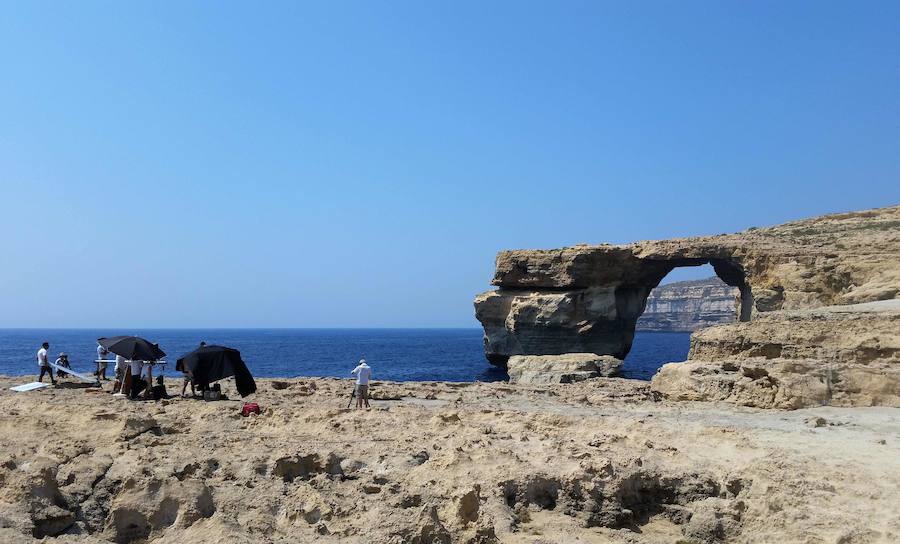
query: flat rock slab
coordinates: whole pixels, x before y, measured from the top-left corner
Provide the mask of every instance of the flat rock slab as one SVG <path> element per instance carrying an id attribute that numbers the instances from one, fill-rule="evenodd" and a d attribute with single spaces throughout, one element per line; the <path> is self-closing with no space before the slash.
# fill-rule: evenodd
<path id="1" fill-rule="evenodd" d="M 622 365 L 622 361 L 611 356 L 588 353 L 572 353 L 560 355 L 521 355 L 511 357 L 508 363 L 508 371 L 511 383 L 534 384 L 571 383 L 599 377 L 610 377 L 618 374 Z"/>

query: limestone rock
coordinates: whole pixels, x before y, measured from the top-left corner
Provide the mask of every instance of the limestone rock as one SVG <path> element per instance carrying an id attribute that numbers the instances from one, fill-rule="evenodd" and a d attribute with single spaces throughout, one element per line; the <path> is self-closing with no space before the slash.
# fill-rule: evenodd
<path id="1" fill-rule="evenodd" d="M 900 299 L 863 304 L 825 307 L 813 310 L 771 312 L 759 315 L 753 321 L 705 329 L 692 335 L 689 359 L 705 360 L 742 359 L 755 357 L 797 359 L 815 359 L 844 363 L 868 364 L 879 361 L 900 365 Z"/>
<path id="2" fill-rule="evenodd" d="M 289 386 L 277 390 L 263 378 L 253 399 L 267 409 L 261 418 L 233 418 L 234 406 L 175 398 L 167 406 L 130 402 L 69 387 L 49 392 L 17 393 L 9 390 L 21 377 L 0 378 L 0 438 L 0 543 L 112 544 L 129 543 L 330 544 L 608 542 L 612 544 L 670 544 L 674 542 L 896 542 L 900 527 L 896 512 L 900 494 L 900 421 L 892 409 L 815 408 L 794 414 L 723 405 L 654 402 L 647 382 L 608 378 L 544 387 L 503 383 L 383 382 L 378 386 L 390 400 L 373 400 L 373 411 L 347 410 L 346 379 L 280 379 Z M 152 415 L 156 425 L 124 442 L 113 437 L 135 431 L 119 424 L 97 425 L 115 410 L 120 422 Z M 767 360 L 760 358 L 734 373 L 749 381 L 764 382 Z M 315 383 L 316 395 L 296 396 L 299 387 Z M 827 420 L 824 427 L 810 428 L 807 422 L 816 416 Z"/>
<path id="3" fill-rule="evenodd" d="M 545 384 L 554 383 L 571 383 L 597 377 L 607 377 L 617 375 L 622 365 L 622 361 L 610 356 L 600 356 L 589 353 L 571 353 L 573 354 L 537 356 L 513 356 L 508 363 L 508 371 L 511 383 Z"/>
<path id="4" fill-rule="evenodd" d="M 556 355 L 566 353 L 585 352 L 624 358 L 630 349 L 637 320 L 644 310 L 649 293 L 672 268 L 711 264 L 720 279 L 740 292 L 734 311 L 743 322 L 769 311 L 806 309 L 891 299 L 900 297 L 900 206 L 894 207 L 824 216 L 766 228 L 752 228 L 742 233 L 620 245 L 584 245 L 559 249 L 502 251 L 497 257 L 493 284 L 499 289 L 476 296 L 475 313 L 485 330 L 484 346 L 488 361 L 503 366 L 512 355 Z"/>
<path id="5" fill-rule="evenodd" d="M 688 362 L 665 364 L 651 382 L 651 389 L 668 399 L 683 400 L 725 401 L 762 408 L 798 408 L 822 405 L 847 406 L 900 406 L 900 299 L 856 305 L 828 307 L 812 310 L 771 312 L 750 322 L 710 328 L 694 333 Z"/>
<path id="6" fill-rule="evenodd" d="M 215 510 L 210 490 L 204 483 L 192 480 L 163 482 L 153 479 L 146 481 L 130 478 L 124 482 L 123 488 L 110 506 L 110 513 L 105 532 L 110 539 L 118 542 L 145 539 L 155 532 L 163 531 L 171 526 L 186 527 L 200 519 L 211 517 Z"/>
<path id="7" fill-rule="evenodd" d="M 739 295 L 739 290 L 729 286 L 716 277 L 699 280 L 678 282 L 658 286 L 652 290 L 647 300 L 645 310 L 638 320 L 636 327 L 638 331 L 692 331 L 710 326 L 734 322 L 737 318 L 735 310 L 736 299 Z"/>

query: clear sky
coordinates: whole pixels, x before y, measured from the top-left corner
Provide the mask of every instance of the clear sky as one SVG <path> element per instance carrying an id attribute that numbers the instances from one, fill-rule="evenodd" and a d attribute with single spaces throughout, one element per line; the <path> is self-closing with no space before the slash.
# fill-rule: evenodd
<path id="1" fill-rule="evenodd" d="M 489 288 L 496 251 L 729 232 L 819 214 L 900 203 L 900 2 L 284 2 L 26 2 L 0 3 L 0 327 L 259 327 L 473 326 L 472 296 Z"/>

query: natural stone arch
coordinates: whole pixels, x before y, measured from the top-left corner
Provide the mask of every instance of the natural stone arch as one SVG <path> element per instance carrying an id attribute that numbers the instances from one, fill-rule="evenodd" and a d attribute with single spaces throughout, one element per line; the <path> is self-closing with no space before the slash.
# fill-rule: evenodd
<path id="1" fill-rule="evenodd" d="M 741 233 L 636 243 L 625 245 L 584 245 L 559 249 L 502 251 L 497 257 L 493 285 L 498 288 L 475 297 L 475 315 L 484 326 L 485 353 L 489 360 L 502 366 L 511 355 L 552 355 L 564 353 L 591 353 L 621 357 L 628 353 L 636 317 L 642 312 L 648 294 L 672 268 L 710 263 L 723 281 L 740 289 L 739 316 L 742 322 L 769 312 L 800 310 L 900 298 L 900 273 L 896 264 L 900 206 L 838 214 L 787 223 L 773 227 L 753 228 Z"/>
<path id="2" fill-rule="evenodd" d="M 741 294 L 736 303 L 736 315 L 743 321 L 751 319 L 753 303 L 752 291 L 741 263 L 735 259 L 719 256 L 676 256 L 669 258 L 637 258 L 631 250 L 613 246 L 598 248 L 570 248 L 540 252 L 529 251 L 525 259 L 511 251 L 499 256 L 494 282 L 498 290 L 485 293 L 476 298 L 476 316 L 485 328 L 485 354 L 490 362 L 503 367 L 511 355 L 557 355 L 567 353 L 592 353 L 624 358 L 631 349 L 637 320 L 644 311 L 649 294 L 669 272 L 676 268 L 710 264 L 723 282 L 739 289 Z"/>
<path id="3" fill-rule="evenodd" d="M 666 265 L 660 269 L 665 271 L 650 289 L 655 288 L 671 271 L 677 268 L 702 266 L 707 264 L 711 265 L 717 277 L 727 285 L 739 289 L 739 295 L 735 302 L 735 315 L 737 321 L 750 321 L 752 315 L 753 305 L 752 291 L 743 268 L 740 263 L 733 259 L 727 258 L 711 258 L 707 259 L 691 258 L 663 260 Z M 644 296 L 644 304 L 646 304 L 646 296 Z M 642 305 L 641 314 L 645 310 Z"/>

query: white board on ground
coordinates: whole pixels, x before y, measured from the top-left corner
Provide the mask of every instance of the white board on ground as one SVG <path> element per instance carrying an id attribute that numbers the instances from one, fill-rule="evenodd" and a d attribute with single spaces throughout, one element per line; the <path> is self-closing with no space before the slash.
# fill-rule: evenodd
<path id="1" fill-rule="evenodd" d="M 71 375 L 86 383 L 97 383 L 97 379 L 74 371 L 68 368 L 57 365 L 53 363 L 48 363 L 51 367 L 57 370 Z"/>
<path id="2" fill-rule="evenodd" d="M 10 390 L 18 392 L 25 392 L 35 390 L 40 388 L 49 386 L 49 383 L 35 382 L 29 383 L 17 386 L 11 387 Z"/>

